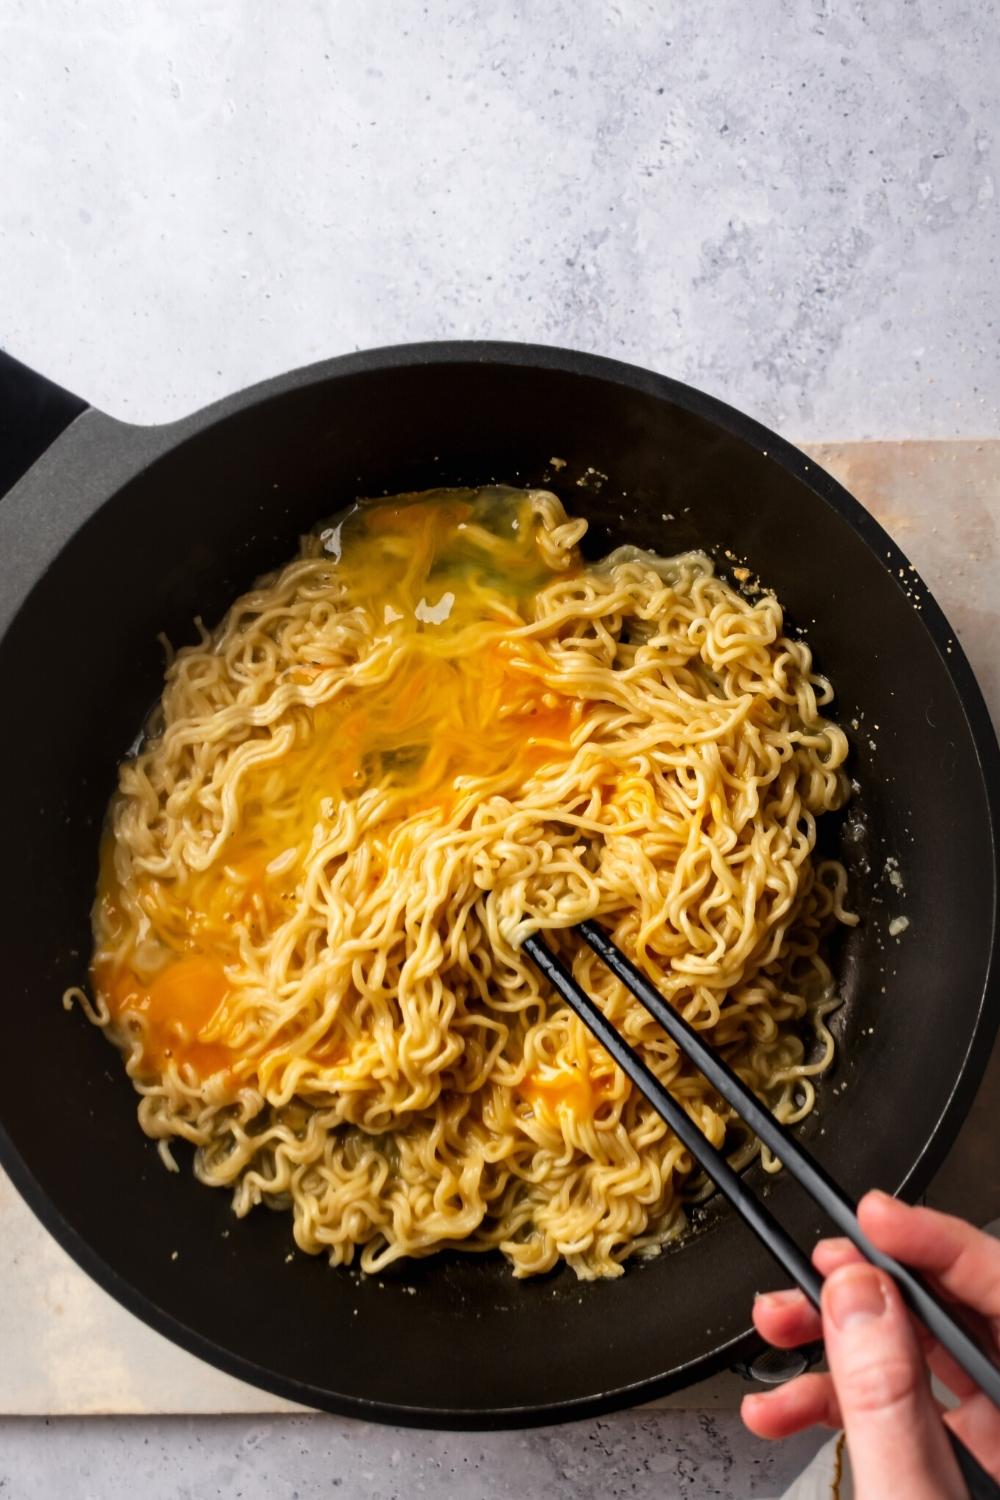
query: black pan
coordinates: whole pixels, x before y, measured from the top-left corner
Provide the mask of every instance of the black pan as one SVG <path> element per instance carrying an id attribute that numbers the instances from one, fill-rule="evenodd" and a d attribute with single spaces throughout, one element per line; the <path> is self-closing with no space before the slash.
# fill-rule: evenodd
<path id="1" fill-rule="evenodd" d="M 4 711 L 0 769 L 4 798 L 4 1080 L 0 1095 L 3 1163 L 41 1220 L 97 1281 L 153 1327 L 231 1374 L 315 1407 L 389 1421 L 456 1427 L 520 1425 L 577 1416 L 651 1398 L 746 1357 L 755 1347 L 747 1326 L 753 1291 L 780 1281 L 766 1255 L 725 1208 L 709 1203 L 696 1236 L 611 1282 L 581 1285 L 567 1272 L 518 1284 L 500 1257 L 436 1256 L 367 1280 L 291 1250 L 289 1218 L 262 1211 L 236 1223 L 225 1196 L 166 1173 L 135 1122 L 135 1097 L 111 1048 L 81 1017 L 60 1008 L 63 987 L 85 980 L 99 823 L 121 758 L 160 688 L 160 634 L 190 640 L 195 613 L 213 621 L 252 579 L 292 555 L 300 533 L 359 495 L 490 481 L 548 485 L 591 519 L 593 552 L 625 539 L 664 552 L 705 545 L 728 567 L 727 548 L 774 587 L 836 685 L 860 791 L 852 810 L 827 836 L 852 866 L 853 898 L 865 919 L 836 955 L 847 1001 L 839 1019 L 840 1055 L 805 1131 L 821 1161 L 855 1193 L 873 1184 L 916 1195 L 941 1159 L 970 1102 L 998 1026 L 996 958 L 998 749 L 979 690 L 949 626 L 900 551 L 857 503 L 798 450 L 716 400 L 667 379 L 614 362 L 543 348 L 495 343 L 408 346 L 333 360 L 266 383 L 177 423 L 145 429 L 113 421 L 8 361 L 2 368 L 3 458 L 14 487 L 0 504 L 0 650 Z M 770 1188 L 771 1207 L 805 1243 L 821 1230 L 816 1211 L 780 1177 Z M 885 878 L 888 857 L 899 859 L 905 898 Z M 911 924 L 898 942 L 887 931 L 897 913 Z"/>

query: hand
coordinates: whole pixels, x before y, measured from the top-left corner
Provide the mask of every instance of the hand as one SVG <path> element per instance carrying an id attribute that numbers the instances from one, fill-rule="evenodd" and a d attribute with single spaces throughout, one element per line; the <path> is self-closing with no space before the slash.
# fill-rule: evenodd
<path id="1" fill-rule="evenodd" d="M 899 1495 L 911 1500 L 943 1500 L 967 1495 L 944 1431 L 946 1423 L 994 1477 L 1000 1477 L 1000 1412 L 910 1315 L 891 1279 L 865 1261 L 847 1239 L 830 1239 L 817 1244 L 812 1259 L 825 1279 L 821 1317 L 799 1290 L 758 1296 L 753 1313 L 756 1329 L 770 1344 L 786 1349 L 823 1338 L 831 1374 L 806 1373 L 769 1393 L 746 1396 L 741 1407 L 744 1422 L 757 1436 L 779 1439 L 816 1424 L 845 1428 L 858 1500 L 882 1500 Z M 880 1249 L 925 1274 L 945 1297 L 976 1311 L 988 1324 L 991 1347 L 1000 1350 L 1000 1243 L 960 1220 L 928 1209 L 910 1207 L 878 1191 L 863 1198 L 857 1211 L 863 1232 Z M 931 1394 L 927 1366 L 961 1403 L 943 1415 Z"/>

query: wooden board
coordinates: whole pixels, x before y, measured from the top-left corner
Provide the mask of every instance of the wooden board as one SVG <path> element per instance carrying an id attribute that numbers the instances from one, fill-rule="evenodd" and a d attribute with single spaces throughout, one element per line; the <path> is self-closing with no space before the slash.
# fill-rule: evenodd
<path id="1" fill-rule="evenodd" d="M 298 1409 L 226 1376 L 181 1351 L 127 1313 L 85 1276 L 41 1227 L 4 1177 L 0 1177 L 0 1414 L 54 1415 L 112 1413 L 266 1413 Z M 997 723 L 1000 719 L 1000 582 L 1000 440 L 980 442 L 922 442 L 813 445 L 809 451 L 867 506 L 907 552 L 950 619 L 969 656 Z M 1000 1052 L 961 1135 L 929 1194 L 929 1201 L 982 1223 L 1000 1217 Z M 737 1376 L 725 1375 L 656 1404 L 689 1409 L 735 1407 L 746 1386 Z"/>

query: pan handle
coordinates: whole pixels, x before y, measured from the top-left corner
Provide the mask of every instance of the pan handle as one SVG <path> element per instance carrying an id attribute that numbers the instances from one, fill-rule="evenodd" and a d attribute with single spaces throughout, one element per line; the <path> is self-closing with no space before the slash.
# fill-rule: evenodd
<path id="1" fill-rule="evenodd" d="M 4 496 L 66 428 L 88 407 L 88 403 L 67 391 L 0 350 L 0 497 Z"/>

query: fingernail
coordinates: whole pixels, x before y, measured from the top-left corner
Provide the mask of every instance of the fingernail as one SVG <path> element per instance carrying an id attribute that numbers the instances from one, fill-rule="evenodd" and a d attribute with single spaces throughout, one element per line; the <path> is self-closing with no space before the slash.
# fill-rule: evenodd
<path id="1" fill-rule="evenodd" d="M 781 1308 L 796 1304 L 802 1300 L 802 1293 L 795 1289 L 786 1289 L 771 1292 L 757 1293 L 755 1301 L 759 1304 L 766 1304 L 773 1308 Z"/>
<path id="2" fill-rule="evenodd" d="M 852 1243 L 847 1237 L 831 1237 L 819 1241 L 814 1248 L 814 1255 L 817 1250 L 823 1250 L 835 1252 L 841 1254 L 852 1249 Z"/>
<path id="3" fill-rule="evenodd" d="M 874 1199 L 886 1202 L 893 1203 L 897 1201 L 889 1194 L 882 1190 L 876 1189 L 871 1189 L 865 1196 L 870 1199 Z"/>
<path id="4" fill-rule="evenodd" d="M 827 1281 L 824 1296 L 824 1305 L 836 1328 L 843 1330 L 852 1324 L 870 1321 L 881 1316 L 887 1305 L 879 1272 L 873 1266 L 861 1265 L 842 1268 Z"/>

